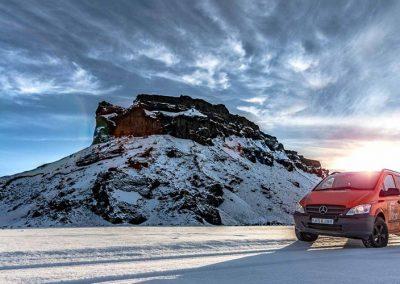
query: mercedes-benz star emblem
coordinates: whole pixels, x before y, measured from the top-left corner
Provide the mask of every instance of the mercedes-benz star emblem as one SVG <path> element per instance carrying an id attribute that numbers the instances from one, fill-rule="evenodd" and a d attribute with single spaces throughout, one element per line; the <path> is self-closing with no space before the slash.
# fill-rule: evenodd
<path id="1" fill-rule="evenodd" d="M 319 213 L 324 214 L 325 214 L 329 211 L 328 210 L 327 206 L 323 206 L 325 205 L 319 207 Z"/>

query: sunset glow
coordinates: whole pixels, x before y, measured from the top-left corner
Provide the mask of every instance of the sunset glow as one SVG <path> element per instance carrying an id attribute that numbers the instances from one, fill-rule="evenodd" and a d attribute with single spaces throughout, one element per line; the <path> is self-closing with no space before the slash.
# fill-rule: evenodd
<path id="1" fill-rule="evenodd" d="M 349 150 L 349 152 L 343 156 L 333 159 L 331 165 L 329 165 L 331 169 L 346 170 L 352 171 L 359 170 L 366 171 L 375 170 L 379 170 L 384 168 L 388 168 L 393 170 L 400 171 L 400 142 L 379 142 L 375 141 L 373 142 L 365 142 Z"/>

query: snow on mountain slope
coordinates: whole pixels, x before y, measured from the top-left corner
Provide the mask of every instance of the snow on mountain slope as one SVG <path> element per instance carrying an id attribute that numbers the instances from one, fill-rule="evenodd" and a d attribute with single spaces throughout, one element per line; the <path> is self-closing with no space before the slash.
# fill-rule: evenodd
<path id="1" fill-rule="evenodd" d="M 134 137 L 126 137 L 93 146 L 59 161 L 19 175 L 4 178 L 0 180 L 2 202 L 1 203 L 0 226 L 46 226 L 66 224 L 81 225 L 104 225 L 108 223 L 128 223 L 148 225 L 186 224 L 219 223 L 232 225 L 246 224 L 292 223 L 290 212 L 294 210 L 294 201 L 298 200 L 319 180 L 318 176 L 298 170 L 290 172 L 279 163 L 272 167 L 259 163 L 253 163 L 239 152 L 240 147 L 259 147 L 267 152 L 269 148 L 247 138 L 230 137 L 226 139 L 213 139 L 215 146 L 204 146 L 186 139 L 180 139 L 165 135 L 155 135 L 146 138 Z M 272 155 L 280 157 L 285 154 L 272 152 Z M 92 153 L 100 153 L 97 157 Z"/>
<path id="2" fill-rule="evenodd" d="M 219 105 L 214 106 L 202 101 L 184 97 L 184 106 L 178 104 L 182 102 L 176 99 L 166 107 L 164 102 L 159 109 L 158 104 L 146 97 L 145 101 L 138 101 L 128 110 L 102 103 L 99 107 L 103 113 L 98 113 L 95 144 L 79 152 L 53 163 L 44 165 L 34 170 L 12 176 L 0 178 L 0 227 L 50 226 L 86 226 L 114 224 L 167 225 L 189 225 L 212 224 L 217 225 L 292 224 L 292 213 L 296 202 L 320 180 L 320 176 L 326 173 L 320 166 L 319 162 L 306 159 L 295 152 L 286 150 L 275 138 L 259 131 L 257 126 L 241 117 L 232 115 Z M 148 136 L 135 137 L 132 132 L 156 130 Z M 202 128 L 201 132 L 194 132 L 193 123 Z M 141 103 L 147 104 L 147 109 L 136 107 Z M 117 114 L 109 113 L 108 108 L 117 109 Z M 129 131 L 129 135 L 120 134 Z"/>

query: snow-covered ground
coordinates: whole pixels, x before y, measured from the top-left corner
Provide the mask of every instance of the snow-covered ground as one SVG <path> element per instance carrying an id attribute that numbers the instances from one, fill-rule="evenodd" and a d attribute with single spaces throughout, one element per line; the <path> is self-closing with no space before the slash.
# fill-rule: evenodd
<path id="1" fill-rule="evenodd" d="M 0 231 L 0 283 L 36 283 L 65 281 L 75 283 L 138 283 L 325 283 L 399 283 L 400 238 L 392 235 L 389 247 L 381 249 L 365 249 L 359 241 L 336 238 L 322 237 L 312 245 L 296 241 L 293 232 L 293 227 L 273 226 L 271 227 L 111 227 L 77 228 L 23 229 L 6 229 Z"/>

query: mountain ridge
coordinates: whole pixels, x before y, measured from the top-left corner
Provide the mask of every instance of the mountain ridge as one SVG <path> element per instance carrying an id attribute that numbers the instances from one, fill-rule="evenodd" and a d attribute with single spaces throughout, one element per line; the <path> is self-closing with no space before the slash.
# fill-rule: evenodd
<path id="1" fill-rule="evenodd" d="M 201 99 L 194 99 L 188 96 L 177 97 L 156 95 L 139 94 L 129 108 L 123 108 L 104 101 L 100 102 L 96 112 L 96 124 L 93 144 L 109 141 L 110 137 L 159 135 L 168 134 L 178 138 L 189 139 L 203 145 L 212 145 L 212 139 L 218 137 L 226 137 L 233 136 L 242 137 L 264 141 L 271 151 L 285 151 L 294 166 L 300 167 L 305 170 L 323 177 L 328 173 L 321 166 L 319 161 L 308 159 L 292 150 L 285 150 L 283 144 L 278 142 L 277 138 L 261 131 L 257 125 L 246 118 L 238 115 L 231 114 L 223 104 L 214 105 Z M 289 167 L 293 166 L 285 163 Z"/>

